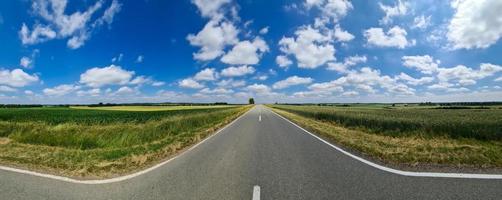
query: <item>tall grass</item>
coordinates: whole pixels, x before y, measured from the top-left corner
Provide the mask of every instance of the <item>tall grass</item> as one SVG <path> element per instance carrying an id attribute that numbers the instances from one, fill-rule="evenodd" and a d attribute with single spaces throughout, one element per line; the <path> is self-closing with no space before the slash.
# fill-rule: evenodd
<path id="1" fill-rule="evenodd" d="M 7 142 L 0 143 L 0 162 L 20 164 L 40 168 L 59 169 L 55 171 L 65 174 L 83 176 L 95 175 L 100 176 L 107 176 L 111 173 L 124 172 L 165 157 L 183 148 L 200 140 L 222 125 L 230 121 L 251 107 L 245 106 L 227 107 L 146 112 L 90 110 L 84 110 L 64 108 L 30 108 L 0 109 L 0 139 Z M 142 162 L 136 162 L 138 157 Z"/>
<path id="2" fill-rule="evenodd" d="M 395 136 L 410 135 L 439 136 L 445 136 L 453 138 L 471 138 L 481 140 L 502 140 L 502 110 L 498 109 L 454 109 L 450 110 L 444 109 L 394 109 L 372 108 L 360 108 L 354 107 L 348 108 L 313 106 L 297 106 L 275 105 L 273 107 L 279 109 L 298 114 L 302 116 L 320 120 L 333 122 L 348 127 L 356 127 L 363 128 L 371 132 L 376 133 Z"/>

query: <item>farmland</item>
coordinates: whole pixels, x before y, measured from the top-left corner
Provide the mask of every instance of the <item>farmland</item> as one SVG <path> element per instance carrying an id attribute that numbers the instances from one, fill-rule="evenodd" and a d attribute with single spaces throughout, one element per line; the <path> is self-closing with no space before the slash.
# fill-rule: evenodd
<path id="1" fill-rule="evenodd" d="M 315 106 L 271 105 L 274 110 L 301 125 L 335 142 L 379 160 L 394 164 L 421 165 L 446 165 L 450 167 L 495 168 L 502 168 L 502 109 L 495 107 L 471 107 L 450 109 L 441 107 L 422 107 L 418 106 L 404 107 L 396 107 L 376 105 L 354 106 Z"/>
<path id="2" fill-rule="evenodd" d="M 0 163 L 76 177 L 108 177 L 138 169 L 167 157 L 200 140 L 249 109 L 249 106 L 182 107 L 166 106 L 166 108 L 158 107 L 140 108 L 136 107 L 128 108 L 124 107 L 109 109 L 95 108 L 78 109 L 61 107 L 47 108 L 12 108 L 0 109 Z M 150 109 L 155 111 L 146 111 Z"/>

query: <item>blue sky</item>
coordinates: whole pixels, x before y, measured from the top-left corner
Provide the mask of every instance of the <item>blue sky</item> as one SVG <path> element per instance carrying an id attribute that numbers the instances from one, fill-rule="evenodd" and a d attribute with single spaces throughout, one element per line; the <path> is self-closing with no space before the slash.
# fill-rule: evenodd
<path id="1" fill-rule="evenodd" d="M 434 101 L 502 101 L 502 61 L 500 55 L 502 51 L 502 16 L 497 13 L 502 7 L 502 2 L 497 0 L 411 1 L 400 0 L 362 1 L 334 0 L 202 0 L 170 1 L 152 0 L 136 1 L 114 0 L 78 0 L 74 1 L 56 0 L 17 0 L 0 2 L 0 103 L 45 103 L 152 102 L 208 102 L 223 101 L 242 104 L 251 96 L 261 103 L 282 102 L 411 102 Z"/>

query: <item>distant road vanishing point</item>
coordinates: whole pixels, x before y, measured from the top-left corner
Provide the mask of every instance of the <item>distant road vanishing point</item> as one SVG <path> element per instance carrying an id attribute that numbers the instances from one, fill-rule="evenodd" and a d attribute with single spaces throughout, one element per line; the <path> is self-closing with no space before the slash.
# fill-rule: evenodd
<path id="1" fill-rule="evenodd" d="M 263 106 L 259 105 L 255 107 L 228 126 L 196 147 L 184 153 L 167 163 L 148 172 L 122 180 L 109 183 L 95 184 L 75 183 L 4 170 L 0 170 L 0 199 L 153 199 L 250 199 L 392 199 L 502 199 L 502 179 L 472 178 L 418 177 L 402 175 L 383 170 L 360 161 L 336 149 L 284 119 Z"/>

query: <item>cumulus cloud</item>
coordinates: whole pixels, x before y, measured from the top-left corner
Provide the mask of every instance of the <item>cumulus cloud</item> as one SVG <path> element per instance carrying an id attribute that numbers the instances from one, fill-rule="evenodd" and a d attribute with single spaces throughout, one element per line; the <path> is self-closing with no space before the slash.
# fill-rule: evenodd
<path id="1" fill-rule="evenodd" d="M 221 17 L 221 10 L 224 5 L 229 3 L 232 1 L 230 0 L 192 0 L 192 3 L 196 5 L 200 12 L 201 16 L 211 18 L 216 18 Z"/>
<path id="2" fill-rule="evenodd" d="M 200 89 L 204 87 L 204 85 L 198 82 L 191 78 L 187 78 L 178 82 L 178 85 L 183 88 L 198 89 Z"/>
<path id="3" fill-rule="evenodd" d="M 406 82 L 406 84 L 417 86 L 418 85 L 422 85 L 430 83 L 434 81 L 434 78 L 432 77 L 428 77 L 414 78 L 405 73 L 401 72 L 396 78 L 399 80 L 402 80 Z"/>
<path id="4" fill-rule="evenodd" d="M 439 60 L 435 60 L 429 55 L 423 55 L 419 56 L 404 56 L 402 57 L 403 65 L 409 68 L 415 69 L 425 74 L 432 74 L 432 73 L 437 71 L 438 70 L 438 66 L 441 62 Z"/>
<path id="5" fill-rule="evenodd" d="M 39 43 L 58 38 L 63 39 L 67 39 L 67 46 L 72 49 L 80 48 L 89 39 L 91 34 L 94 29 L 104 24 L 110 25 L 113 21 L 113 16 L 121 10 L 121 4 L 114 0 L 98 19 L 93 17 L 103 6 L 103 1 L 98 1 L 89 7 L 83 12 L 77 11 L 71 14 L 65 14 L 68 2 L 65 0 L 56 0 L 52 1 L 46 0 L 35 0 L 32 4 L 33 13 L 38 17 L 40 17 L 45 23 L 38 22 L 38 19 L 31 30 L 24 22 L 19 32 L 20 39 L 24 45 L 30 45 Z"/>
<path id="6" fill-rule="evenodd" d="M 217 88 L 213 89 L 205 88 L 201 90 L 198 92 L 205 94 L 230 94 L 234 92 L 233 90 L 224 88 Z"/>
<path id="7" fill-rule="evenodd" d="M 238 43 L 225 55 L 220 59 L 223 63 L 235 65 L 242 65 L 240 64 L 251 65 L 258 64 L 261 58 L 262 54 L 269 51 L 269 48 L 265 41 L 259 37 L 256 37 L 252 42 L 247 40 L 246 41 L 242 41 Z"/>
<path id="8" fill-rule="evenodd" d="M 350 33 L 346 31 L 341 29 L 339 25 L 337 24 L 335 27 L 334 37 L 335 37 L 337 41 L 342 42 L 347 42 L 352 40 L 356 37 Z"/>
<path id="9" fill-rule="evenodd" d="M 461 65 L 455 67 L 449 68 L 439 68 L 438 71 L 437 78 L 442 82 L 456 81 L 458 84 L 463 86 L 476 84 L 476 81 L 487 77 L 492 76 L 496 73 L 502 71 L 502 67 L 500 66 L 487 63 L 481 63 L 479 70 L 477 70 Z"/>
<path id="10" fill-rule="evenodd" d="M 39 81 L 39 77 L 35 74 L 31 75 L 25 72 L 21 69 L 15 69 L 11 71 L 9 70 L 4 69 L 0 69 L 0 84 L 2 85 L 6 85 L 14 87 L 24 87 L 31 84 Z"/>
<path id="11" fill-rule="evenodd" d="M 71 93 L 81 88 L 82 87 L 74 85 L 68 84 L 64 84 L 51 88 L 45 88 L 43 91 L 44 94 L 48 96 L 63 96 Z"/>
<path id="12" fill-rule="evenodd" d="M 315 8 L 319 9 L 322 13 L 323 17 L 330 18 L 333 22 L 337 22 L 342 18 L 347 15 L 350 10 L 353 9 L 353 6 L 349 0 L 305 0 L 305 4 L 308 9 Z"/>
<path id="13" fill-rule="evenodd" d="M 287 68 L 289 66 L 293 64 L 293 63 L 288 57 L 283 55 L 280 55 L 276 57 L 276 63 L 279 67 L 283 68 Z"/>
<path id="14" fill-rule="evenodd" d="M 271 93 L 271 88 L 263 84 L 256 84 L 255 82 L 255 84 L 247 86 L 246 89 L 247 90 L 253 92 L 257 94 L 266 95 Z"/>
<path id="15" fill-rule="evenodd" d="M 294 56 L 298 63 L 298 67 L 303 68 L 313 69 L 325 64 L 327 62 L 335 60 L 335 49 L 331 42 L 331 37 L 324 35 L 317 29 L 313 28 L 310 25 L 301 27 L 295 32 L 296 38 L 286 37 L 283 38 L 279 41 L 280 49 L 285 54 Z"/>
<path id="16" fill-rule="evenodd" d="M 218 72 L 213 68 L 207 68 L 197 73 L 194 77 L 195 80 L 200 81 L 213 81 L 217 79 L 218 77 Z"/>
<path id="17" fill-rule="evenodd" d="M 227 77 L 235 77 L 244 76 L 249 74 L 253 74 L 256 71 L 254 67 L 243 65 L 245 66 L 235 67 L 230 67 L 226 68 L 221 71 L 221 75 Z"/>
<path id="18" fill-rule="evenodd" d="M 380 88 L 387 92 L 397 95 L 412 95 L 415 93 L 415 89 L 411 88 L 404 84 L 397 82 L 396 79 L 390 77 L 386 75 L 381 75 L 380 71 L 368 67 L 364 67 L 357 71 L 355 70 L 349 71 L 346 75 L 339 78 L 335 80 L 328 82 L 320 83 L 316 83 L 309 86 L 310 91 L 325 92 L 342 92 L 349 88 L 363 92 L 373 94 L 377 92 L 376 88 Z"/>
<path id="19" fill-rule="evenodd" d="M 237 44 L 239 41 L 237 37 L 239 31 L 231 22 L 224 21 L 210 20 L 200 32 L 195 35 L 191 34 L 187 35 L 187 39 L 193 47 L 194 46 L 200 47 L 199 51 L 193 54 L 194 59 L 204 61 L 212 60 L 224 54 L 224 48 L 228 45 Z"/>
<path id="20" fill-rule="evenodd" d="M 14 88 L 8 86 L 0 85 L 0 92 L 14 92 L 18 90 Z"/>
<path id="21" fill-rule="evenodd" d="M 224 80 L 222 80 L 216 83 L 217 86 L 225 88 L 241 87 L 246 85 L 246 81 L 242 80 L 226 79 Z"/>
<path id="22" fill-rule="evenodd" d="M 84 90 L 80 90 L 76 92 L 77 96 L 83 97 L 86 96 L 96 97 L 101 95 L 101 89 L 99 88 L 92 88 L 94 89 Z"/>
<path id="23" fill-rule="evenodd" d="M 308 84 L 312 82 L 313 80 L 313 79 L 309 77 L 304 77 L 292 76 L 277 82 L 272 85 L 273 89 L 282 89 L 287 88 L 291 86 L 304 84 Z"/>
<path id="24" fill-rule="evenodd" d="M 329 70 L 336 71 L 342 73 L 347 73 L 349 68 L 352 66 L 354 66 L 360 63 L 365 63 L 367 62 L 367 58 L 366 56 L 362 56 L 356 55 L 357 56 L 352 56 L 345 58 L 343 63 L 341 62 L 332 63 L 328 63 L 328 65 L 327 69 Z"/>
<path id="25" fill-rule="evenodd" d="M 408 41 L 407 37 L 406 39 L 407 34 L 406 30 L 405 30 L 398 26 L 394 26 L 385 33 L 382 28 L 372 28 L 365 30 L 364 35 L 366 38 L 369 45 L 380 47 L 395 47 L 401 49 L 403 49 L 410 46 L 414 46 L 416 42 L 415 40 Z"/>
<path id="26" fill-rule="evenodd" d="M 454 49 L 486 48 L 496 43 L 502 36 L 502 15 L 500 15 L 500 10 L 502 10 L 502 1 L 498 0 L 456 0 L 451 3 L 452 8 L 456 11 L 448 26 L 447 38 Z"/>
<path id="27" fill-rule="evenodd" d="M 84 84 L 88 86 L 98 88 L 107 85 L 123 85 L 128 84 L 131 79 L 136 72 L 131 71 L 127 71 L 123 69 L 119 66 L 113 65 L 109 65 L 111 66 L 101 68 L 97 67 L 92 68 L 88 70 L 84 73 L 80 75 L 80 83 Z"/>
<path id="28" fill-rule="evenodd" d="M 380 8 L 385 14 L 385 15 L 379 22 L 384 25 L 392 23 L 392 18 L 398 16 L 402 16 L 407 14 L 409 6 L 409 3 L 399 0 L 398 1 L 394 6 L 385 5 L 380 2 L 379 4 Z"/>

